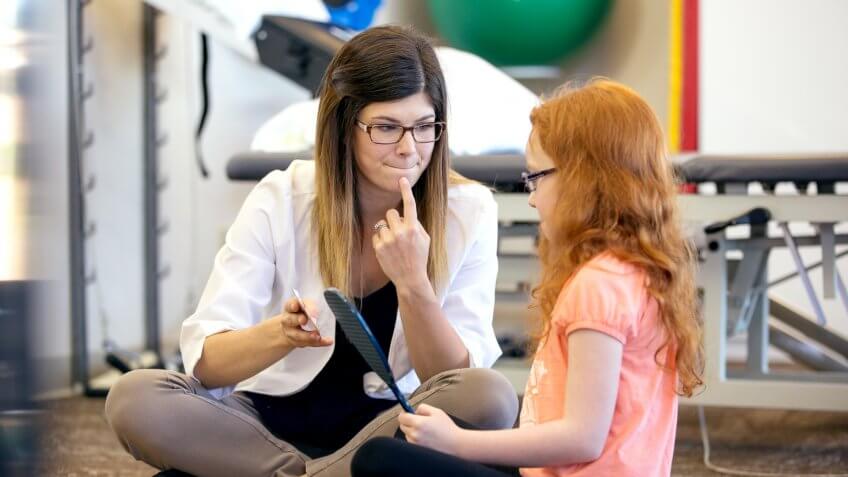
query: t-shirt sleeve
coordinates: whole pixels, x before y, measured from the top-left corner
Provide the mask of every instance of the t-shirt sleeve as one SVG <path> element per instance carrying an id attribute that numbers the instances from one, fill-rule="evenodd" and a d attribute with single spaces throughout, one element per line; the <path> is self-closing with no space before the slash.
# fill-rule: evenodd
<path id="1" fill-rule="evenodd" d="M 624 344 L 634 336 L 638 319 L 641 314 L 642 304 L 645 291 L 641 274 L 637 273 L 624 274 L 593 267 L 583 267 L 562 290 L 552 313 L 552 323 L 554 331 L 567 335 L 579 329 L 591 329 L 608 335 Z"/>

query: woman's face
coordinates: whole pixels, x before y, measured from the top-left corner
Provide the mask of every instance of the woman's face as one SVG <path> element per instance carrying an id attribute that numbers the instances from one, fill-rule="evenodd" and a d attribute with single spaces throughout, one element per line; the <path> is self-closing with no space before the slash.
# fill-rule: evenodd
<path id="1" fill-rule="evenodd" d="M 535 182 L 535 190 L 528 196 L 528 204 L 537 210 L 540 222 L 540 229 L 546 238 L 551 238 L 549 227 L 556 208 L 556 204 L 559 194 L 558 185 L 553 173 L 538 178 Z M 527 143 L 525 155 L 527 169 L 530 174 L 550 169 L 555 167 L 554 160 L 542 149 L 535 131 L 532 131 Z"/>
<path id="2" fill-rule="evenodd" d="M 405 131 L 399 142 L 392 144 L 375 144 L 361 126 L 357 126 L 354 135 L 354 152 L 356 163 L 360 176 L 360 180 L 383 191 L 399 192 L 398 180 L 405 176 L 413 186 L 430 163 L 435 142 L 423 143 L 414 142 L 411 131 Z M 423 91 L 402 99 L 393 101 L 371 103 L 362 109 L 357 117 L 358 121 L 367 125 L 391 125 L 410 127 L 424 123 L 436 121 L 434 109 L 427 95 Z M 374 126 L 372 133 L 376 136 L 378 126 Z"/>

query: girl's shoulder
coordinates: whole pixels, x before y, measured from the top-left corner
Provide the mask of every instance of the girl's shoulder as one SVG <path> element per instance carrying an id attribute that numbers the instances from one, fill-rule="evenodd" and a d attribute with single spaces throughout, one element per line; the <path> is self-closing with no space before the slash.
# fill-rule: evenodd
<path id="1" fill-rule="evenodd" d="M 647 304 L 647 291 L 644 271 L 638 266 L 625 262 L 611 253 L 606 252 L 596 256 L 581 266 L 569 281 L 563 286 L 552 314 L 552 323 L 565 330 L 566 334 L 581 328 L 592 328 L 605 333 L 625 343 L 638 334 L 639 317 L 643 315 Z"/>
<path id="2" fill-rule="evenodd" d="M 607 251 L 597 255 L 579 267 L 569 280 L 563 285 L 560 298 L 571 293 L 579 293 L 592 292 L 600 295 L 639 294 L 645 287 L 646 274 L 641 267 L 627 262 Z"/>
<path id="3" fill-rule="evenodd" d="M 623 276 L 638 275 L 644 275 L 644 271 L 638 266 L 623 260 L 612 253 L 607 251 L 597 255 L 581 266 L 577 273 L 591 274 L 592 273 L 606 273 Z"/>

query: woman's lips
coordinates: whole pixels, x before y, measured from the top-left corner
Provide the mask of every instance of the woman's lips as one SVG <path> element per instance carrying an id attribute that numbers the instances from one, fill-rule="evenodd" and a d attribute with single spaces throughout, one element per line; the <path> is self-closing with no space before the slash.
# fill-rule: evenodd
<path id="1" fill-rule="evenodd" d="M 384 163 L 385 166 L 393 169 L 404 170 L 409 170 L 414 168 L 418 166 L 419 162 L 415 162 L 408 166 L 392 164 L 388 163 Z"/>

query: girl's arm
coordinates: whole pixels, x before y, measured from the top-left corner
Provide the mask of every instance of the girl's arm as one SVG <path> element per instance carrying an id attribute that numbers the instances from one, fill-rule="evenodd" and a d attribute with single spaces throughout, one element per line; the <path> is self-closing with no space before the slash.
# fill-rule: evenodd
<path id="1" fill-rule="evenodd" d="M 611 336 L 592 330 L 578 330 L 568 335 L 568 376 L 566 385 L 564 417 L 559 420 L 523 428 L 497 431 L 475 431 L 460 429 L 440 410 L 423 405 L 419 409 L 420 415 L 405 414 L 401 416 L 401 427 L 409 441 L 475 461 L 492 464 L 526 467 L 541 467 L 574 464 L 595 460 L 600 456 L 608 435 L 616 403 L 623 345 Z"/>

